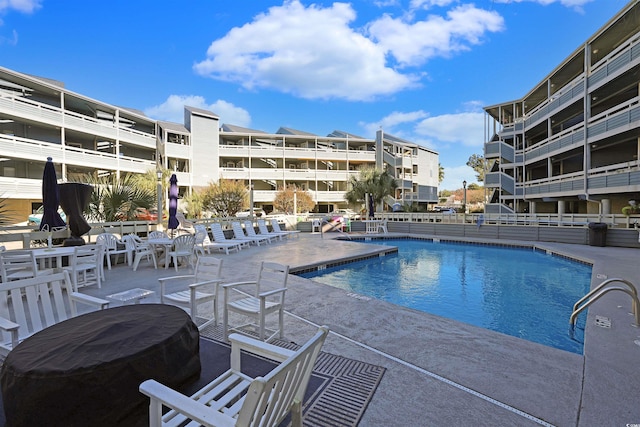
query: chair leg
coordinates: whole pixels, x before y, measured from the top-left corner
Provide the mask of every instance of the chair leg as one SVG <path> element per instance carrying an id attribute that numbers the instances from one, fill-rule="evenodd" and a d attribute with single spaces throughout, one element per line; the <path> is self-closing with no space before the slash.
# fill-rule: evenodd
<path id="1" fill-rule="evenodd" d="M 284 337 L 284 311 L 282 307 L 282 305 L 279 311 L 279 331 L 280 339 L 283 339 Z"/>

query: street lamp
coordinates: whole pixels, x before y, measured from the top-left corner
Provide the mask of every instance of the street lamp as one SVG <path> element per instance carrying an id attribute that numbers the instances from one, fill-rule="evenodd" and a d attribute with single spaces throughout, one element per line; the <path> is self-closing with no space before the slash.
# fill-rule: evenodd
<path id="1" fill-rule="evenodd" d="M 162 225 L 163 209 L 163 195 L 162 184 L 163 172 L 159 168 L 156 172 L 157 180 L 157 223 L 158 229 Z"/>
<path id="2" fill-rule="evenodd" d="M 466 190 L 467 183 L 466 180 L 463 180 L 463 213 L 466 213 L 467 195 Z"/>

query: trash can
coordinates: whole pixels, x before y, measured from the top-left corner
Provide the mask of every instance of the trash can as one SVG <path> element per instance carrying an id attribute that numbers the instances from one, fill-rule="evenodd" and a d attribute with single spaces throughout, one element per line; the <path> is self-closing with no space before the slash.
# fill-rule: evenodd
<path id="1" fill-rule="evenodd" d="M 606 235 L 608 227 L 606 223 L 592 223 L 594 222 L 588 224 L 589 230 L 589 246 L 598 246 L 602 247 L 606 246 Z"/>

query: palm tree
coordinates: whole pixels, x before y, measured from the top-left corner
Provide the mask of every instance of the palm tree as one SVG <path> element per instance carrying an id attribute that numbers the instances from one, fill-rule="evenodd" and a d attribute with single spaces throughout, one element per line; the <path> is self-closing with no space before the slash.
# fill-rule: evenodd
<path id="1" fill-rule="evenodd" d="M 349 181 L 350 189 L 345 195 L 345 199 L 350 205 L 355 206 L 366 203 L 366 193 L 371 194 L 375 205 L 380 204 L 386 196 L 393 195 L 398 185 L 394 178 L 387 172 L 372 168 L 365 168 L 361 170 L 358 177 L 352 176 Z"/>
<path id="2" fill-rule="evenodd" d="M 87 214 L 90 219 L 94 221 L 108 222 L 117 221 L 129 221 L 135 219 L 135 213 L 137 208 L 149 208 L 153 206 L 156 201 L 156 196 L 155 191 L 139 184 L 139 179 L 131 175 L 123 175 L 119 180 L 115 174 L 102 177 L 96 177 L 93 175 L 86 175 L 80 182 L 86 183 L 93 186 L 93 191 L 91 196 Z"/>

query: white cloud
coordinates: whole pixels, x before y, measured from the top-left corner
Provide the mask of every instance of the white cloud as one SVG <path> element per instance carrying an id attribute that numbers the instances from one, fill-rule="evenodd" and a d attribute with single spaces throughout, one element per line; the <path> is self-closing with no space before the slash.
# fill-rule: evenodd
<path id="1" fill-rule="evenodd" d="M 211 104 L 207 104 L 204 97 L 191 95 L 190 96 L 176 95 L 170 95 L 165 102 L 159 105 L 150 107 L 144 110 L 145 114 L 152 118 L 159 120 L 169 121 L 177 123 L 184 123 L 184 106 L 187 106 L 204 109 L 212 112 L 220 117 L 220 123 L 232 124 L 244 127 L 248 127 L 251 122 L 251 115 L 243 108 L 234 106 L 233 104 L 223 100 L 218 100 Z"/>
<path id="2" fill-rule="evenodd" d="M 504 19 L 496 12 L 492 12 L 476 8 L 472 5 L 462 5 L 447 12 L 446 18 L 432 14 L 425 20 L 412 23 L 400 18 L 393 18 L 386 15 L 370 24 L 368 30 L 374 40 L 394 57 L 402 66 L 420 66 L 430 59 L 437 56 L 446 57 L 461 51 L 469 50 L 471 45 L 480 44 L 482 36 L 488 32 L 496 32 L 504 29 Z"/>
<path id="3" fill-rule="evenodd" d="M 410 23 L 413 18 L 396 19 L 386 16 L 368 25 L 369 39 L 365 33 L 350 26 L 355 21 L 356 13 L 350 4 L 336 2 L 326 8 L 315 4 L 305 7 L 297 0 L 290 0 L 255 17 L 252 22 L 232 29 L 223 37 L 212 42 L 207 52 L 207 58 L 194 65 L 194 70 L 199 74 L 223 81 L 237 82 L 247 89 L 267 88 L 308 99 L 325 99 L 370 100 L 417 86 L 422 73 L 401 72 L 387 61 L 393 57 L 404 66 L 420 65 L 435 55 L 445 56 L 451 53 L 467 49 L 470 45 L 480 43 L 482 35 L 489 31 L 500 31 L 504 22 L 497 13 L 485 11 L 471 6 L 461 6 L 449 11 L 446 17 L 430 17 L 425 21 Z M 431 3 L 446 4 L 444 0 L 431 0 Z"/>
<path id="4" fill-rule="evenodd" d="M 393 112 L 376 122 L 368 123 L 362 122 L 358 124 L 365 130 L 367 135 L 375 135 L 376 131 L 381 128 L 385 131 L 390 133 L 396 136 L 401 137 L 402 130 L 396 128 L 399 126 L 408 124 L 412 124 L 421 119 L 428 117 L 428 113 L 421 110 L 411 112 Z"/>
<path id="5" fill-rule="evenodd" d="M 419 135 L 426 136 L 442 142 L 459 143 L 467 147 L 475 147 L 482 148 L 484 144 L 483 138 L 484 132 L 484 113 L 478 112 L 465 112 L 456 114 L 447 114 L 433 117 L 429 117 L 419 122 L 415 128 L 415 132 Z"/>
<path id="6" fill-rule="evenodd" d="M 348 26 L 357 17 L 350 4 L 334 3 L 329 9 L 314 5 L 305 8 L 299 1 L 295 0 L 269 9 L 267 13 L 258 15 L 252 22 L 231 30 L 224 37 L 213 42 L 207 52 L 207 58 L 193 66 L 197 73 L 220 80 L 236 82 L 248 89 L 267 88 L 309 99 L 327 99 L 368 100 L 380 95 L 392 94 L 413 86 L 418 77 L 401 74 L 385 65 L 385 53 L 382 48 Z"/>
<path id="7" fill-rule="evenodd" d="M 439 185 L 439 190 L 455 190 L 463 187 L 462 182 L 467 180 L 467 184 L 478 183 L 476 173 L 471 167 L 464 165 L 449 167 L 444 167 L 444 173 L 445 175 L 443 181 Z"/>
<path id="8" fill-rule="evenodd" d="M 5 12 L 11 9 L 24 13 L 32 13 L 37 9 L 41 7 L 42 0 L 0 0 L 0 12 Z"/>

